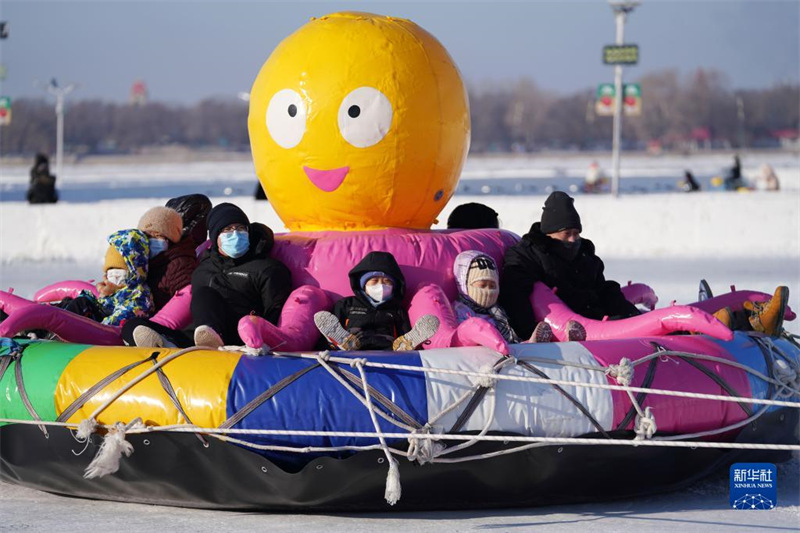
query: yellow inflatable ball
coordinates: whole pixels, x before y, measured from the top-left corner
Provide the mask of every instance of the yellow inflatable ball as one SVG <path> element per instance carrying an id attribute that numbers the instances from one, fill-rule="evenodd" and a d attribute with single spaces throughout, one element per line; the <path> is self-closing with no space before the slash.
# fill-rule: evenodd
<path id="1" fill-rule="evenodd" d="M 356 12 L 342 12 L 313 19 L 279 44 L 258 73 L 251 91 L 248 124 L 255 170 L 274 208 L 288 228 L 296 231 L 380 229 L 390 227 L 428 229 L 454 192 L 469 146 L 470 124 L 466 90 L 458 70 L 449 54 L 433 36 L 409 20 Z"/>

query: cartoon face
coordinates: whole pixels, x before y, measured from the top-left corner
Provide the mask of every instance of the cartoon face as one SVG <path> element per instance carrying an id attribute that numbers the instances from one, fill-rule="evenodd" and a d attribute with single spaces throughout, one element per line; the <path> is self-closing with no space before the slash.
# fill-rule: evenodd
<path id="1" fill-rule="evenodd" d="M 439 41 L 410 21 L 362 13 L 337 13 L 313 20 L 280 43 L 261 70 L 252 87 L 248 124 L 256 172 L 275 210 L 289 229 L 302 231 L 401 228 L 428 228 L 454 192 L 469 145 L 469 114 L 466 91 L 457 68 Z"/>

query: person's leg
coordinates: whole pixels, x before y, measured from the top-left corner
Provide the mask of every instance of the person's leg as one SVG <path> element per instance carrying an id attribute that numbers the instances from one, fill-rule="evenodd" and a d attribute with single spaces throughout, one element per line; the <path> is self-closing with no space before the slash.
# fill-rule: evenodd
<path id="1" fill-rule="evenodd" d="M 174 330 L 145 318 L 133 318 L 126 321 L 122 329 L 122 338 L 126 345 L 133 346 L 145 346 L 160 347 L 168 345 L 170 343 L 177 347 L 183 348 L 192 346 L 192 341 L 183 332 Z"/>
<path id="2" fill-rule="evenodd" d="M 220 341 L 225 344 L 236 345 L 243 344 L 239 337 L 237 329 L 239 316 L 233 316 L 221 294 L 211 287 L 202 287 L 192 291 L 191 311 L 195 326 L 195 345 L 218 347 L 221 346 Z"/>

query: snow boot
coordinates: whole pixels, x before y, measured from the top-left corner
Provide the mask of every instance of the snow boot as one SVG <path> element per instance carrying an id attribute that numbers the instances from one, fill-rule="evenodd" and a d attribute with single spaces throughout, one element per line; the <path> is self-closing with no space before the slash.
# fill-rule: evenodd
<path id="1" fill-rule="evenodd" d="M 713 316 L 729 329 L 734 330 L 735 321 L 734 314 L 730 307 L 726 307 L 714 312 Z"/>
<path id="2" fill-rule="evenodd" d="M 424 342 L 431 338 L 437 331 L 440 323 L 438 318 L 433 315 L 422 315 L 416 322 L 411 330 L 407 333 L 395 339 L 393 343 L 393 351 L 410 351 L 415 349 Z"/>
<path id="3" fill-rule="evenodd" d="M 320 332 L 333 347 L 339 350 L 352 351 L 360 349 L 360 342 L 357 336 L 347 331 L 341 324 L 336 316 L 327 311 L 320 311 L 314 314 L 314 322 Z"/>
<path id="4" fill-rule="evenodd" d="M 215 349 L 222 347 L 224 343 L 220 335 L 212 328 L 206 325 L 201 325 L 196 328 L 194 332 L 194 341 L 196 346 L 205 347 Z"/>
<path id="5" fill-rule="evenodd" d="M 586 331 L 583 325 L 578 322 L 574 320 L 571 320 L 566 323 L 567 339 L 569 341 L 586 341 Z"/>
<path id="6" fill-rule="evenodd" d="M 766 302 L 760 303 L 746 301 L 743 305 L 746 310 L 750 312 L 749 322 L 753 330 L 764 333 L 770 336 L 776 336 L 781 333 L 786 309 L 788 303 L 789 291 L 788 287 L 784 286 L 778 286 L 772 298 Z"/>
<path id="7" fill-rule="evenodd" d="M 528 342 L 535 343 L 546 343 L 553 342 L 554 338 L 553 334 L 552 329 L 548 323 L 542 321 L 537 324 Z"/>

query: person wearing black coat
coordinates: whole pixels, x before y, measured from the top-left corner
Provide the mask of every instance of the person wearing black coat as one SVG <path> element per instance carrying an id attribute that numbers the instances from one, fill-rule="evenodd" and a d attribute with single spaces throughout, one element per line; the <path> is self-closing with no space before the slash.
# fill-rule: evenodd
<path id="1" fill-rule="evenodd" d="M 58 200 L 58 194 L 55 188 L 56 177 L 50 173 L 49 162 L 47 156 L 41 153 L 37 153 L 34 164 L 30 172 L 30 183 L 26 197 L 28 202 L 32 204 L 49 203 L 56 203 Z"/>
<path id="2" fill-rule="evenodd" d="M 208 216 L 208 226 L 211 248 L 205 252 L 192 276 L 192 299 L 191 310 L 196 328 L 194 335 L 196 345 L 218 347 L 223 344 L 242 344 L 237 329 L 239 318 L 249 314 L 256 314 L 276 325 L 282 309 L 291 291 L 291 273 L 283 263 L 269 256 L 274 243 L 273 233 L 267 226 L 257 223 L 251 224 L 243 211 L 233 204 L 223 203 L 213 207 Z"/>
<path id="3" fill-rule="evenodd" d="M 530 299 L 534 283 L 539 281 L 552 288 L 557 288 L 557 296 L 575 312 L 587 318 L 600 319 L 606 316 L 612 319 L 626 318 L 640 314 L 635 306 L 626 300 L 617 282 L 604 279 L 604 263 L 595 253 L 595 246 L 590 240 L 579 237 L 582 230 L 580 218 L 573 204 L 574 199 L 559 190 L 547 197 L 540 222 L 536 222 L 517 244 L 509 248 L 505 253 L 500 296 L 500 304 L 507 312 L 511 326 L 520 338 L 529 338 L 536 324 Z"/>

